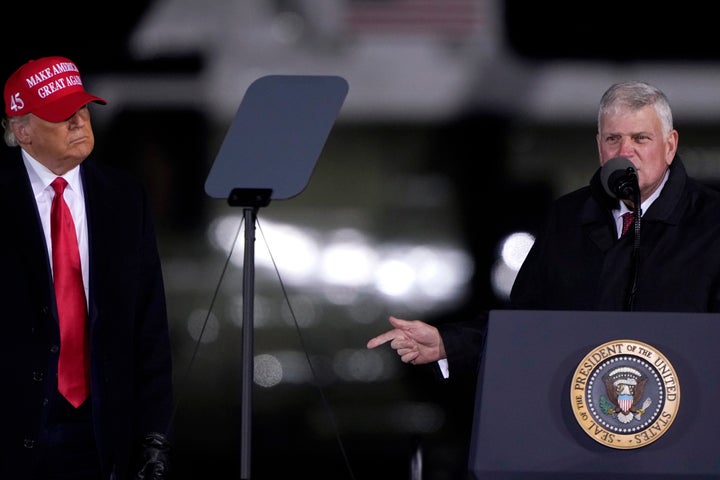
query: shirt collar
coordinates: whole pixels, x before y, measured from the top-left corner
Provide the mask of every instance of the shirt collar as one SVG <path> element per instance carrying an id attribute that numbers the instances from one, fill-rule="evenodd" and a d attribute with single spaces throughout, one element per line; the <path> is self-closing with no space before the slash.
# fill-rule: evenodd
<path id="1" fill-rule="evenodd" d="M 29 175 L 30 180 L 33 191 L 36 197 L 50 187 L 50 185 L 58 176 L 34 158 L 25 150 L 21 149 L 23 160 Z M 68 182 L 69 188 L 76 192 L 81 192 L 82 188 L 79 174 L 80 170 L 78 165 L 61 176 Z"/>
<path id="2" fill-rule="evenodd" d="M 643 215 L 653 202 L 659 197 L 662 190 L 669 177 L 669 169 L 667 169 L 665 173 L 662 181 L 658 187 L 641 205 L 641 211 Z M 614 212 L 615 218 L 619 218 L 625 213 L 631 211 L 624 202 L 620 201 L 619 204 L 619 208 L 612 211 Z"/>

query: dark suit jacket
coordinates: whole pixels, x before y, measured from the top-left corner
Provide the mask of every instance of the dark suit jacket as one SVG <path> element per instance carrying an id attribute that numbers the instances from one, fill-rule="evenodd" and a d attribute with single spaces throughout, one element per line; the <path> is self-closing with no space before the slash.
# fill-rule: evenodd
<path id="1" fill-rule="evenodd" d="M 89 242 L 89 314 L 91 345 L 91 398 L 97 441 L 105 478 L 109 478 L 111 470 L 120 479 L 126 478 L 131 456 L 139 438 L 149 432 L 167 433 L 172 406 L 171 355 L 163 280 L 153 224 L 144 190 L 136 180 L 125 174 L 94 163 L 90 157 L 81 166 L 86 204 Z M 3 339 L 0 354 L 3 387 L 0 396 L 0 410 L 3 416 L 0 438 L 0 478 L 20 480 L 28 477 L 37 448 L 37 439 L 56 385 L 56 371 L 59 337 L 49 258 L 34 197 L 18 148 L 15 156 L 0 163 L 0 218 L 4 219 L 0 239 L 0 316 Z"/>
<path id="2" fill-rule="evenodd" d="M 627 235 L 619 240 L 611 211 L 619 202 L 607 194 L 601 185 L 599 168 L 588 185 L 561 197 L 552 205 L 548 216 L 516 278 L 511 295 L 512 308 L 550 310 L 624 310 L 631 274 L 633 235 Z M 698 312 L 720 312 L 720 193 L 688 177 L 681 159 L 677 156 L 671 166 L 669 178 L 660 195 L 642 216 L 640 240 L 638 288 L 634 303 L 634 311 Z M 448 357 L 451 374 L 477 370 L 486 316 L 482 315 L 477 319 L 467 322 L 439 326 Z"/>

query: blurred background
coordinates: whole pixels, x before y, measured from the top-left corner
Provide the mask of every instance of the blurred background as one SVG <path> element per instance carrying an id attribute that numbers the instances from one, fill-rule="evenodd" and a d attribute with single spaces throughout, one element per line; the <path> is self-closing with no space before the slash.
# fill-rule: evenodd
<path id="1" fill-rule="evenodd" d="M 440 385 L 428 368 L 404 365 L 388 346 L 367 351 L 366 340 L 388 329 L 387 316 L 443 322 L 472 317 L 478 312 L 502 306 L 548 203 L 561 194 L 586 184 L 598 165 L 595 140 L 597 103 L 605 89 L 616 80 L 637 79 L 652 82 L 668 94 L 680 134 L 680 151 L 691 174 L 713 185 L 719 182 L 720 65 L 711 16 L 688 3 L 661 10 L 635 1 L 621 6 L 490 0 L 147 0 L 102 4 L 80 0 L 48 4 L 18 3 L 4 7 L 6 46 L 2 64 L 4 78 L 27 59 L 50 55 L 68 56 L 79 65 L 86 88 L 109 101 L 106 107 L 91 107 L 96 134 L 96 156 L 135 172 L 144 180 L 153 202 L 166 281 L 178 394 L 173 479 L 240 478 L 241 376 L 243 313 L 243 211 L 205 193 L 204 183 L 248 86 L 266 74 L 337 75 L 347 80 L 350 89 L 306 187 L 298 196 L 273 202 L 258 210 L 255 255 L 251 477 L 271 480 L 296 476 L 336 479 L 461 479 L 466 466 L 474 402 L 474 382 L 463 380 Z"/>

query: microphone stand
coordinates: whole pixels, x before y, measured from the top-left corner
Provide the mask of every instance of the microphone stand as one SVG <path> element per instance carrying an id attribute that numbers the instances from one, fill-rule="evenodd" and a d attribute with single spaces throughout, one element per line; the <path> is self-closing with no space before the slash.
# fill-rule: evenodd
<path id="1" fill-rule="evenodd" d="M 633 200 L 634 210 L 634 233 L 631 270 L 631 279 L 625 305 L 625 310 L 630 311 L 634 310 L 634 301 L 638 286 L 639 262 L 640 235 L 641 229 L 641 217 L 642 213 L 640 193 L 639 188 L 634 191 L 635 195 Z"/>

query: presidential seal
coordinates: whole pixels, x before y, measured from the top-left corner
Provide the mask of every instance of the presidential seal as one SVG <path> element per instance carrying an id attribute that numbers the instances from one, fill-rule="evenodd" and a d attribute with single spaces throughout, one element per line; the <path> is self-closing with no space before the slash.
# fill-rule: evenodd
<path id="1" fill-rule="evenodd" d="M 571 384 L 571 403 L 576 419 L 585 433 L 598 442 L 609 447 L 620 449 L 632 449 L 645 446 L 659 439 L 670 427 L 676 417 L 680 400 L 680 385 L 674 368 L 665 356 L 652 346 L 636 340 L 614 340 L 598 346 L 584 357 L 575 371 Z"/>

